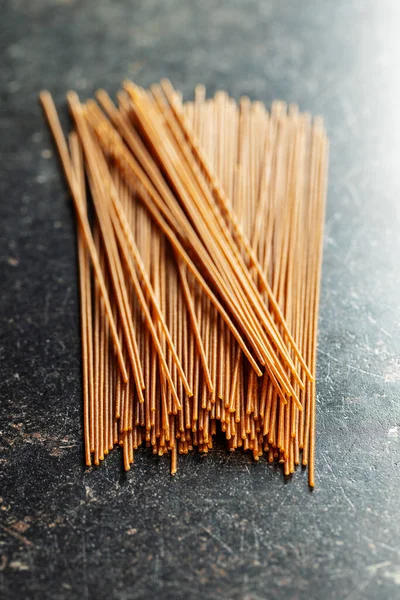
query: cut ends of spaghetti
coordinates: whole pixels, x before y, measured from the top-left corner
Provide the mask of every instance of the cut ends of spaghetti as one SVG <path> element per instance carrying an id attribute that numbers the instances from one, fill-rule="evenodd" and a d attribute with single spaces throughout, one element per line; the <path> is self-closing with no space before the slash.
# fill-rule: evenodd
<path id="1" fill-rule="evenodd" d="M 167 79 L 146 90 L 127 80 L 113 101 L 103 89 L 92 99 L 82 102 L 74 91 L 67 95 L 74 130 L 65 138 L 50 92 L 41 92 L 40 99 L 60 157 L 77 216 L 82 353 L 85 463 L 98 465 L 115 446 L 121 446 L 125 470 L 129 470 L 136 450 L 144 444 L 158 455 L 171 454 L 171 475 L 177 472 L 178 456 L 196 450 L 205 454 L 212 449 L 218 430 L 224 436 L 228 451 L 249 450 L 255 459 L 282 463 L 283 473 L 289 477 L 299 464 L 308 465 L 310 487 L 315 483 L 316 388 L 316 355 L 328 155 L 328 141 L 322 120 L 300 112 L 297 106 L 275 101 L 268 112 L 264 104 L 243 97 L 237 102 L 221 90 L 208 99 L 203 85 L 196 86 L 193 100 L 185 102 Z"/>

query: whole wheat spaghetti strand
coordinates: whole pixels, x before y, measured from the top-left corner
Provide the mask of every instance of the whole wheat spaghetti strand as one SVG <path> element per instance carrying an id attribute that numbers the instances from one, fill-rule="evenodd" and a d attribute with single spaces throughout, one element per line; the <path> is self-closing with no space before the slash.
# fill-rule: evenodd
<path id="1" fill-rule="evenodd" d="M 98 433 L 99 455 L 99 459 L 100 461 L 104 460 L 104 397 L 105 393 L 104 386 L 104 380 L 105 376 L 104 369 L 105 345 L 105 317 L 104 304 L 100 298 L 99 317 L 99 326 L 100 330 L 99 341 L 99 421 L 98 419 L 99 427 Z M 100 258 L 100 262 L 103 272 L 105 272 L 105 253 L 102 245 L 99 249 Z"/>
<path id="2" fill-rule="evenodd" d="M 91 378 L 93 374 L 90 365 L 93 361 L 93 357 L 90 352 L 89 344 L 89 340 L 91 336 L 91 330 L 89 330 L 89 320 L 92 314 L 88 314 L 88 307 L 91 303 L 90 286 L 90 268 L 87 254 L 83 239 L 83 235 L 79 226 L 78 235 L 78 248 L 81 304 L 81 324 L 82 346 L 83 378 L 84 418 L 84 427 L 85 461 L 87 466 L 91 466 L 90 410 L 91 396 L 93 392 L 93 382 Z M 84 177 L 82 153 L 76 133 L 72 132 L 70 135 L 70 149 L 72 162 L 76 178 L 80 183 L 83 199 L 85 182 Z"/>
<path id="3" fill-rule="evenodd" d="M 328 143 L 320 122 L 318 120 L 317 125 L 320 129 L 321 141 L 322 148 L 321 148 L 319 169 L 318 176 L 319 214 L 317 242 L 317 267 L 315 279 L 314 306 L 313 337 L 313 343 L 312 366 L 315 375 L 316 369 L 317 337 L 318 329 L 318 317 L 320 297 L 321 275 L 323 247 L 323 231 L 325 216 L 325 209 L 327 189 L 327 172 L 328 150 Z M 313 488 L 315 485 L 315 462 L 316 408 L 316 386 L 313 382 L 313 388 L 310 431 L 309 484 Z"/>
<path id="4" fill-rule="evenodd" d="M 297 138 L 298 162 L 296 168 L 296 178 L 294 195 L 296 204 L 296 221 L 292 223 L 293 237 L 296 242 L 296 248 L 292 241 L 291 252 L 289 259 L 289 276 L 291 279 L 290 286 L 292 290 L 293 305 L 293 332 L 296 340 L 302 349 L 302 329 L 303 297 L 302 293 L 304 282 L 304 232 L 302 227 L 304 210 L 304 177 L 306 133 L 307 119 L 298 114 L 297 128 L 298 132 Z M 299 464 L 300 460 L 299 452 L 300 450 L 300 425 L 303 415 L 299 415 L 297 409 L 293 405 L 291 431 L 291 437 L 294 438 L 293 460 L 295 464 Z M 302 252 L 297 252 L 299 247 Z"/>
<path id="5" fill-rule="evenodd" d="M 307 309 L 305 335 L 305 341 L 310 364 L 312 364 L 313 358 L 313 341 L 315 294 L 315 277 L 317 261 L 316 252 L 316 240 L 313 238 L 309 240 L 308 248 L 306 302 Z M 318 162 L 319 158 L 318 153 L 320 142 L 319 130 L 314 123 L 311 132 L 309 159 L 309 197 L 308 224 L 310 229 L 315 229 L 316 221 L 316 205 L 318 197 Z M 304 430 L 304 442 L 302 463 L 307 466 L 309 458 L 311 421 L 312 417 L 314 389 L 310 383 L 305 397 L 306 403 L 306 410 Z"/>
<path id="6" fill-rule="evenodd" d="M 101 295 L 98 282 L 95 279 L 94 286 L 94 321 L 93 328 L 94 334 L 93 338 L 94 354 L 94 407 L 93 442 L 94 464 L 99 466 L 100 456 L 100 392 L 100 353 L 101 319 L 100 315 Z M 98 226 L 96 221 L 94 228 L 94 240 L 95 246 L 100 256 L 100 235 Z M 123 377 L 119 372 L 119 376 Z"/>

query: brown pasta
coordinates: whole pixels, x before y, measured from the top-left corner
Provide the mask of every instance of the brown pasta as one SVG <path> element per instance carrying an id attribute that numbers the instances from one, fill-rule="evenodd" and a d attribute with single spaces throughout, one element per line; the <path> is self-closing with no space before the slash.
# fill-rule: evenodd
<path id="1" fill-rule="evenodd" d="M 184 103 L 167 79 L 146 91 L 126 80 L 115 104 L 103 89 L 83 105 L 73 91 L 67 97 L 75 128 L 67 146 L 50 93 L 42 91 L 40 98 L 56 143 L 77 212 L 83 378 L 85 465 L 99 464 L 116 444 L 123 447 L 123 466 L 128 471 L 141 444 L 152 447 L 154 455 L 171 454 L 171 475 L 177 472 L 178 456 L 194 449 L 207 454 L 218 435 L 224 435 L 229 452 L 240 448 L 251 452 L 255 461 L 282 462 L 284 474 L 289 477 L 300 463 L 309 467 L 309 486 L 315 485 L 316 385 L 316 353 L 327 173 L 328 142 L 322 119 L 300 113 L 297 106 L 274 101 L 269 113 L 263 104 L 243 97 L 238 104 L 223 91 L 207 100 L 204 85 L 195 86 L 194 101 Z"/>

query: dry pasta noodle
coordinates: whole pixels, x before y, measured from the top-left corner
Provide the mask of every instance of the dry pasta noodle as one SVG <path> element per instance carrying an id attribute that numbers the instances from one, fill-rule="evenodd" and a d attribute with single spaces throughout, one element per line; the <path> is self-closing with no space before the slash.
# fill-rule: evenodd
<path id="1" fill-rule="evenodd" d="M 238 103 L 221 90 L 208 99 L 203 85 L 196 86 L 193 101 L 185 102 L 167 79 L 146 90 L 126 80 L 114 102 L 103 89 L 84 104 L 73 91 L 67 97 L 74 126 L 66 142 L 51 95 L 45 90 L 40 97 L 72 195 L 77 215 L 83 379 L 85 465 L 98 465 L 117 444 L 122 447 L 124 468 L 129 471 L 135 452 L 143 443 L 160 456 L 170 453 L 172 474 L 176 473 L 179 456 L 195 449 L 207 454 L 220 434 L 231 452 L 239 448 L 250 451 L 257 462 L 263 456 L 270 462 L 279 461 L 288 477 L 300 463 L 309 468 L 309 486 L 315 485 L 316 385 L 316 352 L 328 155 L 328 141 L 322 120 L 300 112 L 297 106 L 275 100 L 269 112 L 263 104 L 243 96 Z"/>

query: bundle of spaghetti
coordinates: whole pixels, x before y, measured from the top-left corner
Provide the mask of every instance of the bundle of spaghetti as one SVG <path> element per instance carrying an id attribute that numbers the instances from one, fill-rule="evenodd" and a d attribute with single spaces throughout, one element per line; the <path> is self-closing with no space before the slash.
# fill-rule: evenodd
<path id="1" fill-rule="evenodd" d="M 50 94 L 42 91 L 41 100 L 57 145 L 78 218 L 78 252 L 80 273 L 85 455 L 86 465 L 99 464 L 115 445 L 122 445 L 124 468 L 128 470 L 141 443 L 152 448 L 154 455 L 171 454 L 171 474 L 176 472 L 178 455 L 196 449 L 207 454 L 220 432 L 230 450 L 250 450 L 256 461 L 265 454 L 270 462 L 281 461 L 286 476 L 292 474 L 297 464 L 309 465 L 309 485 L 314 486 L 316 390 L 316 350 L 327 168 L 327 139 L 322 120 L 299 112 L 297 106 L 274 101 L 269 114 L 264 105 L 242 97 L 238 104 L 223 91 L 207 100 L 204 86 L 197 85 L 193 101 L 184 103 L 169 81 L 165 80 L 146 91 L 126 80 L 114 103 L 103 89 L 83 105 L 73 91 L 66 95 L 74 125 L 68 147 Z"/>

